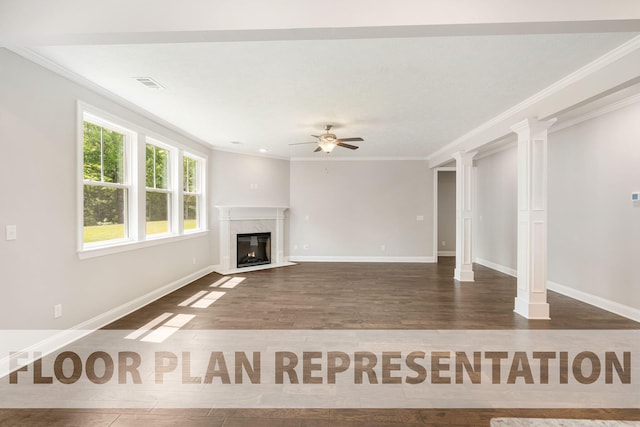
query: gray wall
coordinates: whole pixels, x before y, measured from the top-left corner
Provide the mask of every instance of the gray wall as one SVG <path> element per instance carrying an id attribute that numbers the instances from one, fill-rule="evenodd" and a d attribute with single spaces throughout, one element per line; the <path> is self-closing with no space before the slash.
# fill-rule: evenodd
<path id="1" fill-rule="evenodd" d="M 19 328 L 65 329 L 81 323 L 211 265 L 210 239 L 204 236 L 121 253 L 80 260 L 76 252 L 78 226 L 77 209 L 77 100 L 81 100 L 200 151 L 207 152 L 205 148 L 142 117 L 4 49 L 0 49 L 0 174 L 0 290 L 0 329 Z M 4 227 L 9 224 L 17 225 L 18 240 L 9 242 L 4 239 Z M 53 320 L 53 304 L 63 304 L 63 317 Z M 194 256 L 197 264 L 191 264 Z"/>
<path id="2" fill-rule="evenodd" d="M 221 151 L 212 150 L 210 157 L 210 184 L 213 194 L 213 199 L 210 205 L 210 227 L 212 235 L 212 241 L 216 242 L 212 248 L 212 256 L 215 264 L 219 264 L 219 253 L 218 240 L 219 230 L 217 205 L 252 206 L 289 206 L 289 161 L 257 156 L 252 156 Z M 285 222 L 285 256 L 288 256 L 288 218 Z M 288 217 L 289 213 L 284 213 Z"/>
<path id="3" fill-rule="evenodd" d="M 289 206 L 289 161 L 285 160 L 239 154 L 221 151 L 212 151 L 210 178 L 213 190 L 213 203 L 218 205 L 255 206 Z"/>
<path id="4" fill-rule="evenodd" d="M 549 183 L 551 190 L 549 194 L 549 280 L 609 300 L 640 309 L 640 270 L 637 265 L 640 260 L 640 206 L 631 202 L 631 192 L 640 190 L 640 102 L 629 107 L 619 110 L 551 135 L 549 149 Z"/>
<path id="5" fill-rule="evenodd" d="M 401 257 L 433 257 L 433 174 L 425 161 L 291 161 L 291 189 L 290 248 L 292 257 L 355 257 L 378 258 Z M 418 215 L 424 216 L 423 222 L 415 220 Z"/>
<path id="6" fill-rule="evenodd" d="M 455 252 L 456 244 L 456 173 L 453 171 L 438 171 L 438 214 L 437 218 L 438 224 L 438 252 Z"/>
<path id="7" fill-rule="evenodd" d="M 477 228 L 474 251 L 476 258 L 494 263 L 515 270 L 517 266 L 517 165 L 517 151 L 515 147 L 476 161 L 477 212 L 476 217 Z"/>
<path id="8" fill-rule="evenodd" d="M 548 280 L 591 296 L 640 310 L 640 271 L 637 267 L 640 256 L 640 205 L 631 203 L 631 193 L 640 189 L 640 102 L 625 108 L 550 134 L 549 147 L 548 252 Z M 476 257 L 516 270 L 516 212 L 517 151 L 515 147 L 478 161 L 478 210 L 479 220 Z"/>

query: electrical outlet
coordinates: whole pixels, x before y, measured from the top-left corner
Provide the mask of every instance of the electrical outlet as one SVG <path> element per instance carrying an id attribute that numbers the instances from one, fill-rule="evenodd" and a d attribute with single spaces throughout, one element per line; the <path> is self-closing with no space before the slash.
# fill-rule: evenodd
<path id="1" fill-rule="evenodd" d="M 5 229 L 5 237 L 7 241 L 17 240 L 17 226 L 15 225 L 7 225 Z"/>
<path id="2" fill-rule="evenodd" d="M 383 243 L 381 246 L 380 244 L 380 249 L 381 251 L 385 251 L 386 249 L 386 247 Z"/>
<path id="3" fill-rule="evenodd" d="M 444 241 L 441 242 L 441 243 L 443 247 L 446 246 L 446 242 Z"/>
<path id="4" fill-rule="evenodd" d="M 303 247 L 304 250 L 308 250 L 309 248 L 309 244 L 304 244 Z"/>
<path id="5" fill-rule="evenodd" d="M 62 315 L 62 304 L 58 304 L 54 305 L 54 318 L 60 318 Z"/>
<path id="6" fill-rule="evenodd" d="M 417 221 L 422 221 L 424 220 L 424 216 L 422 215 L 417 215 L 416 218 Z"/>
<path id="7" fill-rule="evenodd" d="M 192 260 L 192 264 L 195 265 L 196 265 L 196 257 L 193 257 Z"/>

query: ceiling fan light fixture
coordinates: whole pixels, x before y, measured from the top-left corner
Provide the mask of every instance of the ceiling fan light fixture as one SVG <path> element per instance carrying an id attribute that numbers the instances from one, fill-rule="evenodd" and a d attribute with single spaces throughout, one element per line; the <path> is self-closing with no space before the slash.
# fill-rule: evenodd
<path id="1" fill-rule="evenodd" d="M 332 151 L 337 145 L 334 141 L 323 141 L 319 144 L 321 148 L 326 154 L 331 153 Z"/>
<path id="2" fill-rule="evenodd" d="M 337 139 L 336 135 L 328 132 L 329 128 L 326 134 L 323 134 L 318 137 L 319 141 L 318 140 L 319 145 L 324 152 L 329 154 L 337 145 Z"/>
<path id="3" fill-rule="evenodd" d="M 345 142 L 358 141 L 365 141 L 360 137 L 340 138 L 339 140 L 336 135 L 330 132 L 332 125 L 325 125 L 324 130 L 325 128 L 326 133 L 319 135 L 312 134 L 311 136 L 317 139 L 317 146 L 313 152 L 318 152 L 322 151 L 328 154 L 332 152 L 335 147 L 340 147 L 351 150 L 355 150 L 359 148 L 358 146 L 352 145 Z M 314 144 L 313 142 L 306 142 L 300 143 L 288 144 L 291 145 Z"/>

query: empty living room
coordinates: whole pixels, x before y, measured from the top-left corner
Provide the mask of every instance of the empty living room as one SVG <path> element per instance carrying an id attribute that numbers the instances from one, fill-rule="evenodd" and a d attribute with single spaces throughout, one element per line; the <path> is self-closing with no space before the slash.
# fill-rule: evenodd
<path id="1" fill-rule="evenodd" d="M 409 0 L 293 1 L 221 0 L 80 2 L 76 1 L 0 0 L 0 426 L 350 426 L 613 427 L 640 426 L 640 6 L 636 0 Z"/>

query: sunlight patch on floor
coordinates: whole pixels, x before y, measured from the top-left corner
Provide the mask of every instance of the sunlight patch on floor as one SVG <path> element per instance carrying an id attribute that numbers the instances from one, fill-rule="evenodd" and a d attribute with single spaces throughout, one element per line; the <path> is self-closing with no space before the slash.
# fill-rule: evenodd
<path id="1" fill-rule="evenodd" d="M 157 317 L 140 328 L 126 336 L 125 339 L 136 339 L 143 335 L 173 315 L 173 313 L 164 313 Z"/>
<path id="2" fill-rule="evenodd" d="M 216 291 L 212 291 L 207 295 L 190 306 L 190 307 L 195 308 L 207 308 L 217 300 L 223 296 L 225 292 Z"/>
<path id="3" fill-rule="evenodd" d="M 245 278 L 243 277 L 233 277 L 221 286 L 219 287 L 224 288 L 233 288 L 245 280 Z"/>

